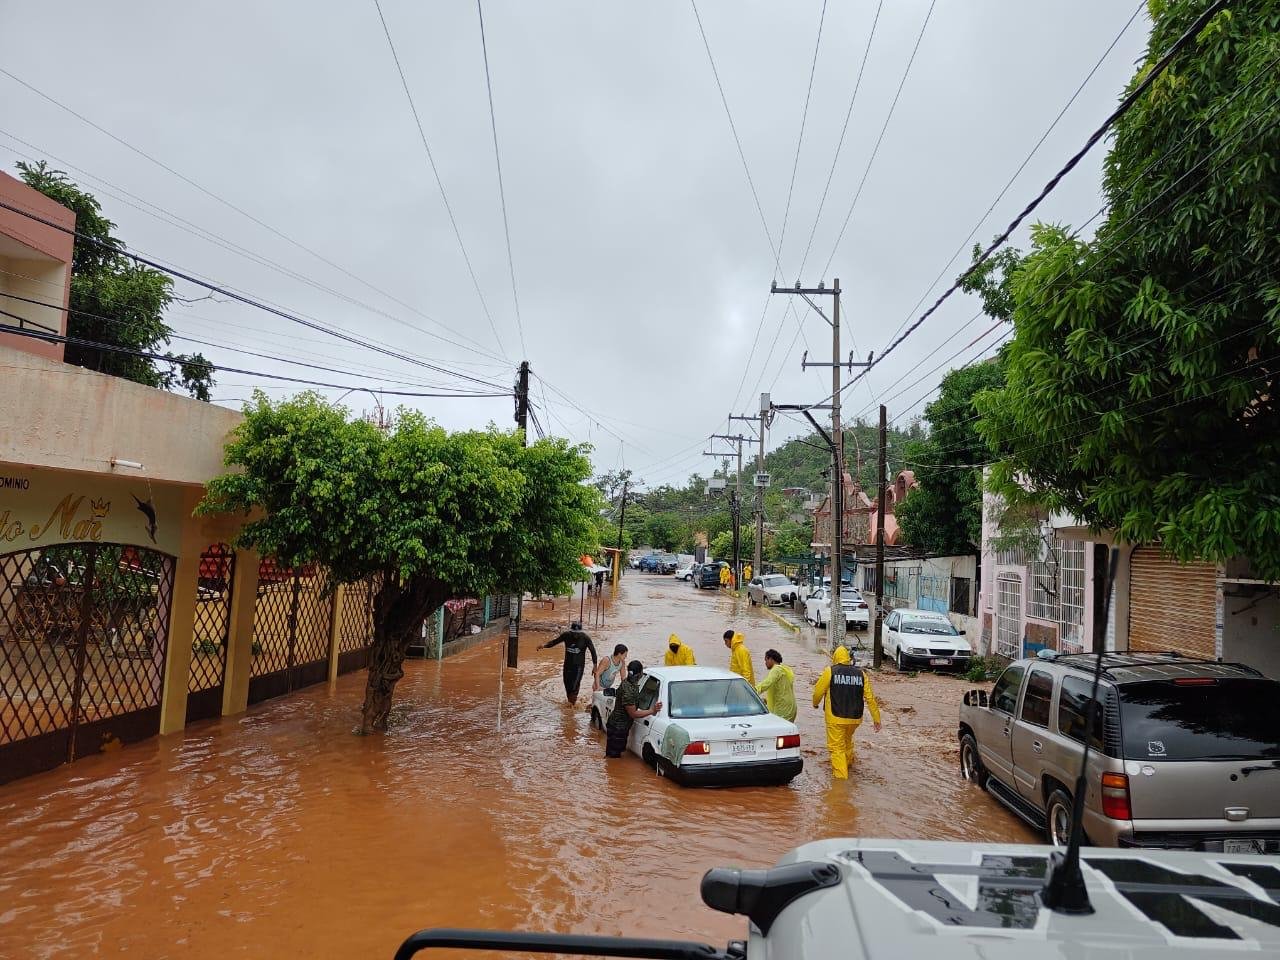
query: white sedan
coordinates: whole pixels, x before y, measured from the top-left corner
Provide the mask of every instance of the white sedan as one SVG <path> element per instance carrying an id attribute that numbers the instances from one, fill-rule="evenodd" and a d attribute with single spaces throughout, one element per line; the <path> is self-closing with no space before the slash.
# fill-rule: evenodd
<path id="1" fill-rule="evenodd" d="M 694 563 L 687 563 L 676 569 L 674 576 L 675 580 L 691 581 L 693 575 L 694 567 Z"/>
<path id="2" fill-rule="evenodd" d="M 900 609 L 892 612 L 885 621 L 886 634 L 883 651 L 893 657 L 898 670 L 905 670 L 918 666 L 955 669 L 963 672 L 968 669 L 973 654 L 970 646 L 963 636 L 963 632 L 956 629 L 945 614 L 919 609 Z"/>
<path id="3" fill-rule="evenodd" d="M 663 706 L 659 714 L 633 722 L 627 748 L 664 775 L 684 785 L 785 785 L 801 772 L 800 735 L 796 725 L 768 712 L 759 695 L 744 679 L 728 670 L 694 666 L 649 668 L 642 676 L 639 708 L 645 710 L 660 700 Z M 613 709 L 616 691 L 597 691 L 593 698 L 591 722 L 602 730 Z"/>
<path id="4" fill-rule="evenodd" d="M 846 586 L 841 590 L 841 603 L 845 616 L 847 629 L 864 630 L 869 629 L 869 608 L 859 591 L 854 588 Z M 830 587 L 821 587 L 805 600 L 805 620 L 817 627 L 825 626 L 830 620 L 832 601 Z"/>

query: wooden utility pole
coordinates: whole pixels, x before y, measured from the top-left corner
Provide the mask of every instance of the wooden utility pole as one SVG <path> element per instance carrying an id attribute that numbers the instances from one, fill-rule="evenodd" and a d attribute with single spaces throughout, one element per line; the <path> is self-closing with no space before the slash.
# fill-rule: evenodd
<path id="1" fill-rule="evenodd" d="M 767 428 L 769 408 L 768 394 L 761 394 L 761 412 L 757 415 L 730 415 L 729 420 L 748 422 L 756 425 L 758 445 L 756 477 L 764 473 L 765 432 Z M 756 480 L 755 516 L 755 540 L 753 554 L 753 575 L 758 575 L 761 567 L 763 531 L 763 494 L 764 488 Z M 741 569 L 735 569 L 735 578 L 741 580 Z"/>
<path id="2" fill-rule="evenodd" d="M 528 442 L 527 433 L 529 409 L 529 379 L 530 369 L 528 361 L 522 361 L 519 366 L 515 392 L 515 421 L 521 433 L 522 442 L 527 446 Z M 523 593 L 514 597 L 514 611 L 510 614 L 507 653 L 507 666 L 515 669 L 518 665 L 519 634 L 521 625 Z"/>
<path id="3" fill-rule="evenodd" d="M 879 444 L 876 553 L 876 603 L 873 642 L 873 667 L 880 669 L 883 658 L 882 629 L 882 611 L 884 600 L 884 545 L 887 467 L 886 457 L 887 443 L 887 408 L 882 404 L 879 408 Z"/>
<path id="4" fill-rule="evenodd" d="M 710 440 L 720 439 L 733 442 L 736 448 L 737 470 L 734 488 L 730 495 L 731 515 L 733 527 L 733 551 L 732 560 L 735 576 L 741 581 L 740 530 L 741 498 L 741 487 L 743 463 L 743 444 L 747 438 L 740 434 L 736 435 L 712 434 Z M 718 454 L 704 451 L 704 455 L 714 456 Z"/>

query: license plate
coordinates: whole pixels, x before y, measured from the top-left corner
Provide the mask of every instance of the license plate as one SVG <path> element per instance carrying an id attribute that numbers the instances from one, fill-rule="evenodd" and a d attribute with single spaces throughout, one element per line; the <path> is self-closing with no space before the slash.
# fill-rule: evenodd
<path id="1" fill-rule="evenodd" d="M 756 746 L 754 742 L 736 742 L 731 745 L 731 755 L 748 755 L 756 753 Z"/>
<path id="2" fill-rule="evenodd" d="M 946 658 L 934 658 L 929 661 L 932 666 L 946 666 L 950 664 L 950 660 Z"/>
<path id="3" fill-rule="evenodd" d="M 1248 839 L 1242 840 L 1234 840 L 1228 839 L 1224 841 L 1224 853 L 1233 854 L 1265 854 L 1265 841 Z"/>

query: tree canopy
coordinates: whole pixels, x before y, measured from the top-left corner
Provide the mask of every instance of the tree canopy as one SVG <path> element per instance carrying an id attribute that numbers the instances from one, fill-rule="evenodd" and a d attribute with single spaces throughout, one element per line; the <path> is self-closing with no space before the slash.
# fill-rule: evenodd
<path id="1" fill-rule="evenodd" d="M 991 459 L 989 447 L 977 432 L 977 415 L 973 400 L 980 392 L 1003 385 L 1003 370 L 999 361 L 951 370 L 942 380 L 939 397 L 925 407 L 925 418 L 932 427 L 927 437 L 913 443 L 909 449 L 911 465 L 920 484 L 895 511 L 905 542 L 926 552 L 941 555 L 961 555 L 979 552 L 981 541 L 982 500 L 982 467 Z"/>
<path id="2" fill-rule="evenodd" d="M 1274 379 L 1280 356 L 1280 88 L 1280 0 L 1260 0 L 1218 14 L 1117 124 L 1105 167 L 1106 217 L 1091 240 L 1061 226 L 1037 226 L 1029 251 L 986 278 L 989 308 L 997 317 L 1010 312 L 1017 332 L 1006 351 L 1006 386 L 977 396 L 980 432 L 1001 460 L 992 469 L 992 487 L 1012 501 L 1030 498 L 1045 509 L 1070 511 L 1095 529 L 1113 529 L 1129 543 L 1156 542 L 1180 560 L 1249 556 L 1261 576 L 1280 577 L 1280 476 L 1273 467 L 1280 453 Z M 1131 88 L 1204 8 L 1194 0 L 1153 0 L 1151 41 Z M 990 298 L 990 293 L 1008 293 L 1007 303 Z"/>
<path id="3" fill-rule="evenodd" d="M 591 467 L 582 449 L 552 437 L 526 447 L 519 433 L 491 430 L 450 433 L 417 413 L 401 409 L 389 433 L 310 392 L 275 404 L 258 392 L 226 447 L 225 464 L 233 470 L 211 481 L 199 512 L 252 512 L 236 542 L 292 566 L 318 562 L 329 569 L 335 582 L 348 583 L 372 577 L 376 584 L 375 625 L 364 713 L 365 728 L 384 729 L 407 646 L 426 618 L 449 598 L 500 593 L 562 593 L 580 577 L 579 555 L 592 546 L 600 503 L 596 491 L 586 483 Z"/>
<path id="4" fill-rule="evenodd" d="M 173 299 L 172 280 L 166 274 L 128 259 L 123 243 L 113 235 L 115 224 L 104 216 L 97 198 L 82 190 L 61 171 L 51 169 L 43 162 L 32 164 L 20 161 L 16 164 L 23 182 L 76 213 L 76 238 L 74 242 L 67 337 L 148 353 L 163 353 L 171 359 L 164 362 L 74 343 L 65 344 L 65 362 L 166 390 L 180 390 L 207 402 L 213 382 L 211 365 L 201 354 L 175 354 L 166 350 L 174 331 L 164 322 L 164 313 Z"/>

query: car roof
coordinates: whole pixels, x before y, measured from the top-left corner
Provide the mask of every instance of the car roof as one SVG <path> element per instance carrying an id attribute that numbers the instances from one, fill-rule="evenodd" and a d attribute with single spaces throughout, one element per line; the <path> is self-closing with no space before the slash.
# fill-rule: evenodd
<path id="1" fill-rule="evenodd" d="M 1257 679 L 1264 678 L 1260 672 L 1246 665 L 1185 656 L 1177 653 L 1107 652 L 1102 657 L 1103 675 L 1114 683 L 1121 684 L 1155 680 L 1200 677 L 1209 677 L 1221 679 Z M 1057 664 L 1090 677 L 1095 668 L 1096 654 L 1066 654 L 1045 658 L 1028 658 L 1029 662 Z"/>
<path id="2" fill-rule="evenodd" d="M 670 681 L 701 680 L 718 680 L 739 678 L 739 675 L 727 669 L 701 666 L 661 666 L 646 669 L 645 674 Z"/>

